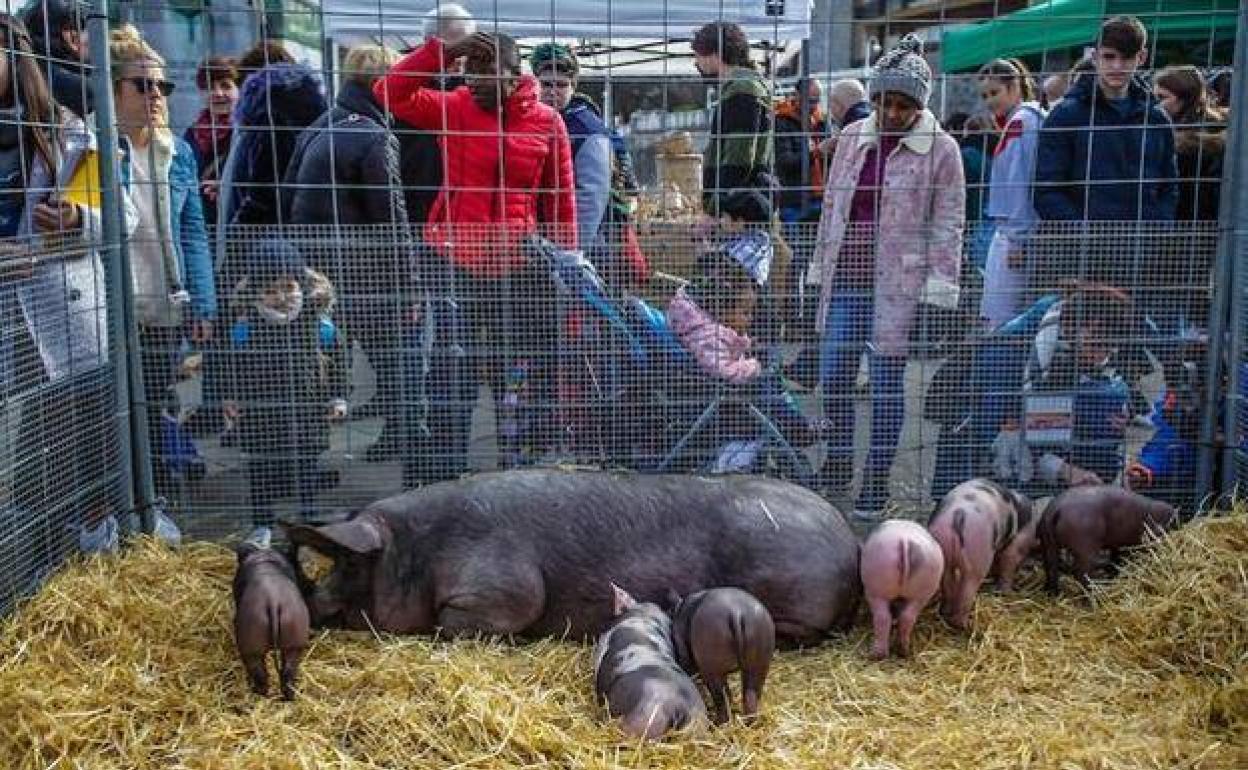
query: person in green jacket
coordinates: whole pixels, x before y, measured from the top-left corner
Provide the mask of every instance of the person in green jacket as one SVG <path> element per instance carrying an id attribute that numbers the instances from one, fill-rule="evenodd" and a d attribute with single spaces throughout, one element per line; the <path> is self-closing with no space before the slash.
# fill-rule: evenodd
<path id="1" fill-rule="evenodd" d="M 717 215 L 719 201 L 728 191 L 750 187 L 768 194 L 772 192 L 773 156 L 772 130 L 773 120 L 771 88 L 750 62 L 748 39 L 739 25 L 723 22 L 712 22 L 695 31 L 691 45 L 697 68 L 704 78 L 715 81 L 719 87 L 719 99 L 712 116 L 709 141 L 703 159 L 703 207 L 708 214 Z"/>

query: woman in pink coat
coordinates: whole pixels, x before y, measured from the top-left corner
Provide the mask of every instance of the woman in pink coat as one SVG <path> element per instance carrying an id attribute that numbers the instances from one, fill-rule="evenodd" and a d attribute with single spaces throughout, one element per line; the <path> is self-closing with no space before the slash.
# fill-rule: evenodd
<path id="1" fill-rule="evenodd" d="M 829 172 L 811 277 L 821 284 L 819 327 L 823 332 L 821 375 L 828 429 L 828 460 L 822 472 L 825 487 L 846 489 L 852 476 L 854 422 L 853 387 L 864 347 L 869 353 L 872 399 L 872 437 L 862 490 L 855 507 L 855 517 L 866 521 L 878 518 L 888 499 L 888 477 L 904 418 L 904 375 L 909 336 L 921 304 L 954 309 L 958 302 L 965 192 L 959 147 L 925 108 L 931 91 L 931 72 L 918 39 L 909 34 L 877 61 L 870 86 L 876 110 L 872 116 L 848 127 L 838 141 Z"/>

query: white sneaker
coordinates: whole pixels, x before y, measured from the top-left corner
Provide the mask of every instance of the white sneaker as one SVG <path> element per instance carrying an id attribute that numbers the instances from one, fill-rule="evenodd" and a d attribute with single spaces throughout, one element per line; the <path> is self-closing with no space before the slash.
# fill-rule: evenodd
<path id="1" fill-rule="evenodd" d="M 91 526 L 81 526 L 79 530 L 79 547 L 82 552 L 87 554 L 106 553 L 113 553 L 117 551 L 119 546 L 119 523 L 115 516 L 110 515 Z"/>

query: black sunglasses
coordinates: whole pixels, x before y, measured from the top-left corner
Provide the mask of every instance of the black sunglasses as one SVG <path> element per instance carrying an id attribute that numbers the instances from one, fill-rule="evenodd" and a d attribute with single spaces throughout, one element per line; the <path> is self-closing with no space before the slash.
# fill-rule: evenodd
<path id="1" fill-rule="evenodd" d="M 133 77 L 121 79 L 132 84 L 139 93 L 145 95 L 150 93 L 154 90 L 159 90 L 162 95 L 167 97 L 175 90 L 176 84 L 170 81 L 139 77 Z"/>

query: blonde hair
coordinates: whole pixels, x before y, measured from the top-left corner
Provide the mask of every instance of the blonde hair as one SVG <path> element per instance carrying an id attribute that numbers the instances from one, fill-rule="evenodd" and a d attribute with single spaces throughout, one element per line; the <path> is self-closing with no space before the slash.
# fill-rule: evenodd
<path id="1" fill-rule="evenodd" d="M 112 63 L 114 78 L 127 68 L 137 66 L 149 66 L 164 67 L 166 63 L 163 57 L 144 40 L 139 30 L 132 25 L 126 23 L 110 32 L 110 55 Z"/>
<path id="2" fill-rule="evenodd" d="M 128 23 L 110 31 L 110 40 L 109 47 L 115 92 L 128 69 L 139 67 L 165 67 L 165 59 L 144 40 L 139 30 Z M 172 133 L 168 125 L 169 118 L 167 101 L 164 110 L 163 123 L 149 126 L 157 142 L 172 143 Z"/>
<path id="3" fill-rule="evenodd" d="M 346 55 L 342 69 L 344 80 L 370 88 L 375 80 L 383 76 L 398 59 L 398 55 L 394 50 L 384 46 L 368 44 L 351 48 Z"/>

